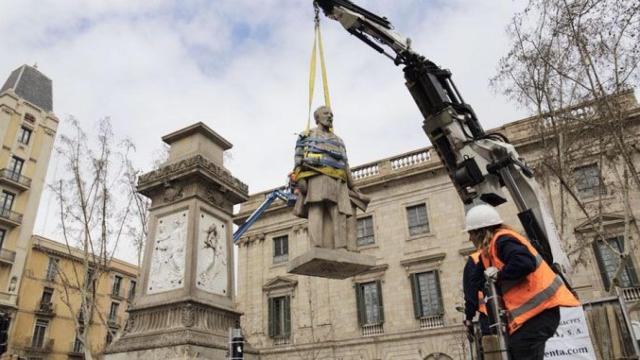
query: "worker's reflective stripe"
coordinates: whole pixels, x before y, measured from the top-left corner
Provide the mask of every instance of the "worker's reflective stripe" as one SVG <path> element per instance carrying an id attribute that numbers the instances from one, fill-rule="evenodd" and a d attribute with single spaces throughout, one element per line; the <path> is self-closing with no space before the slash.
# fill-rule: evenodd
<path id="1" fill-rule="evenodd" d="M 517 308 L 510 310 L 511 318 L 516 318 L 521 315 L 528 311 L 532 310 L 540 305 L 545 301 L 555 294 L 556 291 L 564 284 L 561 278 L 557 274 L 552 283 L 545 289 L 540 292 L 530 299 L 525 303 Z"/>

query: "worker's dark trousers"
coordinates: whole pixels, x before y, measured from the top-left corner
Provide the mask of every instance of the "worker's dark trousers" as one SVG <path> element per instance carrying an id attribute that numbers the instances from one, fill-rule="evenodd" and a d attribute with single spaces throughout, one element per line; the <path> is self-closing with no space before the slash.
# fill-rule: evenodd
<path id="1" fill-rule="evenodd" d="M 553 336 L 559 324 L 560 318 L 559 308 L 558 307 L 546 310 L 529 320 L 513 334 L 509 338 L 509 351 L 512 360 L 543 360 L 544 356 L 545 343 L 549 338 Z"/>

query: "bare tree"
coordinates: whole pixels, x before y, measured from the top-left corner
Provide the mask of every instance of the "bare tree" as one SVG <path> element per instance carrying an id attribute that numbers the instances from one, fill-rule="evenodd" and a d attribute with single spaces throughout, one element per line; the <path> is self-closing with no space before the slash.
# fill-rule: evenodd
<path id="1" fill-rule="evenodd" d="M 111 124 L 108 118 L 100 120 L 95 139 L 89 139 L 76 119 L 72 118 L 68 121 L 71 130 L 67 134 L 59 136 L 59 144 L 56 149 L 65 167 L 66 172 L 63 178 L 58 179 L 50 186 L 58 202 L 59 209 L 61 233 L 69 255 L 81 261 L 71 261 L 71 266 L 63 269 L 59 266 L 57 271 L 61 284 L 61 299 L 70 313 L 75 324 L 76 338 L 82 343 L 85 359 L 93 359 L 92 351 L 96 344 L 92 344 L 90 333 L 96 329 L 91 326 L 96 317 L 99 326 L 107 330 L 111 336 L 115 338 L 116 333 L 108 324 L 104 309 L 100 309 L 97 301 L 98 289 L 102 281 L 108 281 L 111 262 L 115 251 L 127 236 L 127 229 L 146 223 L 140 218 L 146 215 L 144 199 L 136 197 L 132 185 L 137 173 L 132 166 L 128 155 L 134 148 L 130 141 L 115 142 Z"/>
<path id="2" fill-rule="evenodd" d="M 537 133 L 543 150 L 537 157 L 538 175 L 550 193 L 559 194 L 553 200 L 553 209 L 563 239 L 568 240 L 574 230 L 568 220 L 580 216 L 587 219 L 596 235 L 572 244 L 569 252 L 575 262 L 585 259 L 581 253 L 596 240 L 602 241 L 620 260 L 612 285 L 619 285 L 630 251 L 638 245 L 632 242 L 631 227 L 639 234 L 635 215 L 629 200 L 629 193 L 640 191 L 640 176 L 633 158 L 639 153 L 634 144 L 636 134 L 630 132 L 631 128 L 630 108 L 636 106 L 631 89 L 638 84 L 640 56 L 640 3 L 636 1 L 612 0 L 530 0 L 526 8 L 514 16 L 508 30 L 512 43 L 508 53 L 501 59 L 497 75 L 492 80 L 493 86 L 537 115 L 537 124 L 531 130 Z M 623 250 L 613 246 L 605 239 L 609 235 L 603 220 L 608 211 L 623 214 Z M 584 178 L 584 165 L 594 163 L 597 174 L 591 173 L 589 178 Z"/>

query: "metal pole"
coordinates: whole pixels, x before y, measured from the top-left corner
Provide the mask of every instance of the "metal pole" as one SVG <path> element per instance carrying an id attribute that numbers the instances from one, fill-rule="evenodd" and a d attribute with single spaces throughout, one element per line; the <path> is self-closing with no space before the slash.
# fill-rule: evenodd
<path id="1" fill-rule="evenodd" d="M 497 338 L 498 348 L 492 350 L 490 355 L 488 349 L 483 349 L 485 352 L 486 358 L 494 359 L 498 358 L 501 360 L 509 360 L 506 325 L 503 321 L 503 317 L 505 313 L 502 307 L 501 299 L 498 294 L 495 282 L 491 277 L 485 277 L 488 290 L 487 303 L 493 315 L 494 319 L 493 318 L 494 323 L 489 327 L 495 329 Z"/>

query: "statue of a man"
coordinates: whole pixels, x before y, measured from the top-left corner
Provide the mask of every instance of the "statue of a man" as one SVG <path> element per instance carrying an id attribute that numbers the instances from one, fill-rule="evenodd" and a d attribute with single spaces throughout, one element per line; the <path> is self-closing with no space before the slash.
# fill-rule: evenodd
<path id="1" fill-rule="evenodd" d="M 308 232 L 312 246 L 334 249 L 343 248 L 352 251 L 356 250 L 356 206 L 365 211 L 369 199 L 355 188 L 349 167 L 345 146 L 342 140 L 333 133 L 333 113 L 329 107 L 322 106 L 314 111 L 314 117 L 317 127 L 300 136 L 296 143 L 293 178 L 296 183 L 296 192 L 298 196 L 294 210 L 294 214 L 299 217 L 308 218 Z"/>

